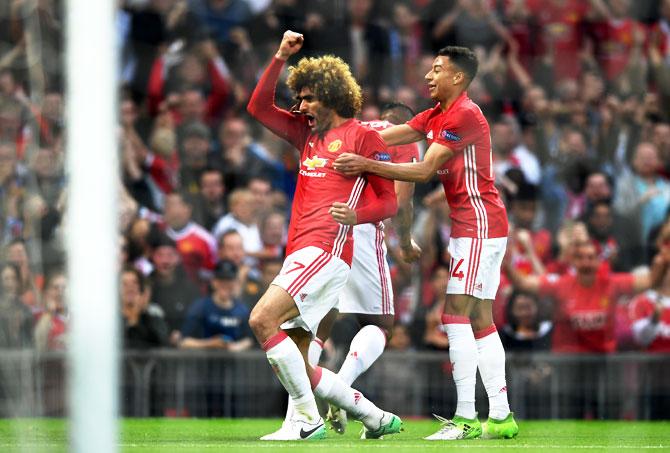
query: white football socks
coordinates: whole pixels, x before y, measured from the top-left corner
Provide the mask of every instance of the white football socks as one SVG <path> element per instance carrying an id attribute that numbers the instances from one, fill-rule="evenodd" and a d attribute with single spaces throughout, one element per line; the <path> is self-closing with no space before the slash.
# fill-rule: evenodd
<path id="1" fill-rule="evenodd" d="M 337 375 L 329 370 L 317 366 L 315 370 L 316 376 L 313 382 L 315 395 L 347 411 L 347 414 L 360 421 L 370 429 L 377 429 L 383 416 L 384 412 L 367 399 L 361 392 L 352 388 L 348 385 Z"/>
<path id="2" fill-rule="evenodd" d="M 337 374 L 346 384 L 350 385 L 376 361 L 380 357 L 384 350 L 386 343 L 386 335 L 382 329 L 374 325 L 367 325 L 356 334 L 351 343 L 348 355 Z"/>
<path id="3" fill-rule="evenodd" d="M 308 351 L 308 361 L 311 366 L 314 367 L 318 366 L 320 359 L 324 346 L 324 342 L 320 339 L 318 337 L 314 337 L 314 338 L 310 343 Z"/>
<path id="4" fill-rule="evenodd" d="M 309 363 L 312 367 L 316 367 L 319 363 L 323 348 L 324 342 L 317 337 L 315 337 L 310 343 L 308 354 L 308 359 Z M 292 398 L 289 394 L 286 413 L 285 420 L 289 420 L 293 417 L 294 411 L 294 403 Z"/>
<path id="5" fill-rule="evenodd" d="M 506 378 L 505 371 L 505 352 L 501 341 L 496 329 L 495 324 L 491 326 L 475 333 L 478 355 L 478 365 L 480 374 L 489 399 L 489 417 L 494 419 L 501 420 L 506 418 L 510 412 L 507 394 Z"/>
<path id="6" fill-rule="evenodd" d="M 304 420 L 311 423 L 318 421 L 320 417 L 311 387 L 310 381 L 306 372 L 302 355 L 299 349 L 292 339 L 287 336 L 285 332 L 280 331 L 265 342 L 263 346 L 269 362 L 282 384 L 289 394 L 294 403 L 293 418 Z"/>
<path id="7" fill-rule="evenodd" d="M 468 419 L 472 419 L 476 417 L 475 404 L 475 391 L 478 356 L 477 344 L 468 317 L 442 314 L 442 322 L 445 326 L 449 340 L 449 354 L 453 369 L 452 371 L 457 390 L 457 406 L 455 414 Z"/>

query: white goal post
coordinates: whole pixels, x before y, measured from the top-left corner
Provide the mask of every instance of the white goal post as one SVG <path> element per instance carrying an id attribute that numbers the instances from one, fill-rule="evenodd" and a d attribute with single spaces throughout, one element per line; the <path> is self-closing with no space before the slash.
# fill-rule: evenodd
<path id="1" fill-rule="evenodd" d="M 66 224 L 66 249 L 68 254 L 69 294 L 71 319 L 68 348 L 69 354 L 69 399 L 71 452 L 115 452 L 118 447 L 118 363 L 119 349 L 118 328 L 119 320 L 117 280 L 118 266 L 117 204 L 119 179 L 118 175 L 116 123 L 117 109 L 117 69 L 114 20 L 117 0 L 68 0 L 66 4 L 66 104 L 68 201 Z"/>

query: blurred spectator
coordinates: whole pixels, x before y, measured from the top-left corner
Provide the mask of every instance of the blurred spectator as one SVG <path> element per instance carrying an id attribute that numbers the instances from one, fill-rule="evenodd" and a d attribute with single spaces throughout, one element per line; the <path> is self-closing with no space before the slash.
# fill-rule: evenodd
<path id="1" fill-rule="evenodd" d="M 218 258 L 223 261 L 231 261 L 237 266 L 238 284 L 237 288 L 242 289 L 247 288 L 250 282 L 258 283 L 259 277 L 257 269 L 251 266 L 243 245 L 243 238 L 240 233 L 234 230 L 228 230 L 222 234 L 219 239 Z"/>
<path id="2" fill-rule="evenodd" d="M 252 16 L 252 11 L 248 3 L 244 0 L 194 0 L 189 3 L 193 11 L 203 24 L 210 35 L 219 43 L 224 43 L 230 39 L 230 31 L 236 26 L 246 23 Z"/>
<path id="3" fill-rule="evenodd" d="M 180 150 L 179 150 L 181 165 L 179 178 L 182 192 L 190 196 L 196 196 L 200 191 L 200 187 L 201 177 L 208 167 L 208 156 L 210 152 L 210 146 L 211 134 L 209 128 L 202 123 L 197 121 L 188 124 L 182 129 Z"/>
<path id="4" fill-rule="evenodd" d="M 198 194 L 193 197 L 191 204 L 193 207 L 193 221 L 201 225 L 208 231 L 212 231 L 217 221 L 226 214 L 225 189 L 221 172 L 215 169 L 205 169 L 200 176 Z"/>
<path id="5" fill-rule="evenodd" d="M 212 125 L 222 114 L 229 99 L 231 90 L 229 69 L 220 55 L 214 42 L 210 40 L 204 40 L 186 49 L 183 53 L 173 47 L 154 60 L 148 83 L 148 105 L 150 113 L 154 115 L 166 108 L 172 113 L 175 124 L 179 124 L 200 121 Z M 180 60 L 174 68 L 168 66 L 176 60 Z M 180 47 L 179 41 L 173 46 Z M 206 97 L 205 91 L 210 92 Z M 170 51 L 176 54 L 171 56 Z"/>
<path id="6" fill-rule="evenodd" d="M 151 223 L 148 219 L 138 218 L 133 220 L 128 229 L 127 236 L 127 242 L 126 249 L 128 254 L 127 259 L 133 266 L 142 272 L 145 276 L 150 274 L 153 269 L 153 265 L 151 261 L 152 249 L 151 242 L 152 236 L 156 234 L 156 226 Z"/>
<path id="7" fill-rule="evenodd" d="M 500 332 L 501 339 L 506 351 L 546 351 L 550 349 L 551 345 L 551 333 L 553 326 L 550 321 L 542 320 L 537 297 L 530 293 L 515 291 L 510 297 L 506 307 L 507 313 L 506 317 L 507 323 Z"/>
<path id="8" fill-rule="evenodd" d="M 670 184 L 667 179 L 658 175 L 660 164 L 657 148 L 653 144 L 646 142 L 642 142 L 635 148 L 631 171 L 626 171 L 618 178 L 616 195 L 614 201 L 614 207 L 617 213 L 624 217 L 635 219 L 630 231 L 625 232 L 628 239 L 627 247 L 635 260 L 635 264 L 645 263 L 650 257 L 645 257 L 648 237 L 651 231 L 662 223 L 670 205 Z"/>
<path id="9" fill-rule="evenodd" d="M 124 349 L 144 349 L 161 347 L 168 345 L 168 329 L 163 318 L 148 309 L 148 293 L 144 276 L 137 270 L 133 268 L 126 268 L 121 272 L 120 291 L 120 297 Z"/>
<path id="10" fill-rule="evenodd" d="M 21 292 L 20 273 L 18 267 L 13 264 L 5 263 L 0 266 L 0 347 L 5 348 L 28 348 L 33 346 L 33 318 L 30 309 L 20 301 L 19 296 Z"/>
<path id="11" fill-rule="evenodd" d="M 182 338 L 178 344 L 181 349 L 223 349 L 233 351 L 241 351 L 251 348 L 253 344 L 252 336 L 248 323 L 250 309 L 233 295 L 237 292 L 237 266 L 229 261 L 221 261 L 216 268 L 211 282 L 212 286 L 212 292 L 211 296 L 198 300 L 189 307 L 186 319 L 181 331 Z"/>
<path id="12" fill-rule="evenodd" d="M 258 255 L 260 259 L 275 258 L 280 258 L 284 256 L 287 233 L 287 220 L 284 213 L 277 211 L 269 211 L 264 214 L 259 223 L 259 231 L 262 244 L 262 248 Z"/>
<path id="13" fill-rule="evenodd" d="M 260 275 L 257 279 L 255 276 L 248 277 L 242 284 L 240 297 L 243 303 L 252 309 L 271 284 L 274 279 L 280 272 L 283 265 L 283 254 L 282 256 L 271 258 L 267 258 L 260 260 Z"/>
<path id="14" fill-rule="evenodd" d="M 167 227 L 166 232 L 169 237 L 176 242 L 177 248 L 181 256 L 182 262 L 187 273 L 195 283 L 205 288 L 216 263 L 216 241 L 209 232 L 199 225 L 191 221 L 192 209 L 182 194 L 172 193 L 166 197 L 164 219 Z"/>
<path id="15" fill-rule="evenodd" d="M 633 322 L 633 330 L 634 338 L 639 345 L 646 350 L 652 352 L 666 353 L 670 352 L 670 270 L 666 269 L 659 286 L 637 296 L 630 304 L 630 318 Z M 657 241 L 658 248 L 665 257 L 666 261 L 670 261 L 670 223 L 665 223 Z"/>
<path id="16" fill-rule="evenodd" d="M 35 313 L 35 347 L 39 351 L 65 350 L 69 320 L 69 315 L 66 304 L 67 278 L 64 272 L 60 271 L 56 271 L 46 276 L 42 299 L 42 308 Z"/>
<path id="17" fill-rule="evenodd" d="M 454 39 L 456 44 L 474 49 L 479 46 L 489 51 L 496 42 L 503 41 L 510 39 L 508 31 L 497 19 L 485 0 L 458 0 L 452 9 L 444 14 L 432 30 L 433 39 L 438 41 L 449 42 L 443 38 L 453 30 Z"/>
<path id="18" fill-rule="evenodd" d="M 610 202 L 606 201 L 597 201 L 588 208 L 584 216 L 584 221 L 593 244 L 596 248 L 596 252 L 600 260 L 609 264 L 613 270 L 619 269 L 618 259 L 619 255 L 619 242 L 614 235 L 614 214 Z"/>
<path id="19" fill-rule="evenodd" d="M 244 119 L 233 117 L 222 122 L 218 132 L 218 137 L 221 147 L 217 154 L 210 156 L 209 163 L 211 167 L 220 169 L 223 173 L 227 191 L 231 193 L 233 189 L 245 186 L 251 178 L 258 176 L 265 177 L 272 179 L 277 171 L 278 162 L 266 149 L 257 142 L 253 140 L 249 132 L 249 127 Z"/>
<path id="20" fill-rule="evenodd" d="M 200 290 L 187 275 L 181 263 L 181 257 L 174 241 L 165 235 L 160 235 L 152 245 L 153 249 L 152 261 L 154 266 L 153 271 L 148 278 L 152 291 L 152 301 L 158 305 L 164 312 L 166 324 L 171 334 L 171 341 L 174 345 L 175 335 L 183 324 L 188 307 L 201 295 Z"/>
<path id="21" fill-rule="evenodd" d="M 509 249 L 511 251 L 514 264 L 517 269 L 528 274 L 532 273 L 539 274 L 544 272 L 544 267 L 549 261 L 551 256 L 552 240 L 551 234 L 548 230 L 536 227 L 538 190 L 537 186 L 522 181 L 516 188 L 516 193 L 510 196 L 509 205 L 509 217 L 513 227 Z"/>
<path id="22" fill-rule="evenodd" d="M 25 169 L 19 162 L 16 153 L 16 147 L 10 143 L 0 141 L 0 195 L 0 207 L 2 234 L 1 241 L 5 243 L 13 239 L 21 237 L 23 232 L 23 219 L 20 210 L 25 193 L 24 182 Z"/>
<path id="23" fill-rule="evenodd" d="M 541 172 L 538 159 L 521 141 L 521 132 L 518 124 L 512 117 L 505 117 L 505 118 L 493 124 L 491 128 L 492 147 L 494 155 L 494 167 L 497 178 L 501 178 L 510 168 L 517 168 L 521 170 L 526 181 L 535 185 L 540 184 Z"/>
<path id="24" fill-rule="evenodd" d="M 253 193 L 246 189 L 237 189 L 230 194 L 228 200 L 228 204 L 230 212 L 219 220 L 216 224 L 213 230 L 214 236 L 218 238 L 225 232 L 231 230 L 237 231 L 241 235 L 243 239 L 244 250 L 247 255 L 256 254 L 260 252 L 262 248 L 262 244 L 256 216 L 258 207 L 255 204 L 255 198 Z"/>
<path id="25" fill-rule="evenodd" d="M 595 59 L 606 78 L 607 82 L 616 82 L 628 68 L 635 46 L 640 46 L 644 43 L 646 36 L 643 25 L 630 16 L 631 8 L 631 0 L 611 0 L 607 2 L 594 2 L 599 8 L 595 15 L 596 20 L 591 27 L 590 33 L 593 40 Z"/>
<path id="26" fill-rule="evenodd" d="M 19 295 L 20 300 L 29 307 L 36 308 L 38 304 L 38 294 L 43 282 L 41 275 L 37 275 L 33 272 L 32 267 L 25 242 L 17 238 L 5 246 L 4 253 L 4 257 L 5 261 L 14 265 L 20 270 L 20 284 L 21 292 Z"/>
<path id="27" fill-rule="evenodd" d="M 552 351 L 562 353 L 611 353 L 616 351 L 616 341 L 614 329 L 617 301 L 620 296 L 633 294 L 649 288 L 651 283 L 649 273 L 637 274 L 601 272 L 600 263 L 594 245 L 589 242 L 577 245 L 572 258 L 575 272 L 561 275 L 524 276 L 507 263 L 505 267 L 516 288 L 522 291 L 549 297 L 554 301 L 554 329 L 552 337 Z"/>

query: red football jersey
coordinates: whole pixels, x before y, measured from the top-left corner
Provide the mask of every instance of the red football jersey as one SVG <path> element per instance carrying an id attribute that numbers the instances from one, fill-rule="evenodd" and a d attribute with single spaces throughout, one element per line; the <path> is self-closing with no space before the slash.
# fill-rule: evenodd
<path id="1" fill-rule="evenodd" d="M 288 141 L 300 151 L 300 166 L 289 226 L 286 254 L 310 246 L 318 247 L 351 265 L 353 250 L 352 227 L 337 223 L 328 212 L 334 202 L 347 203 L 352 210 L 357 207 L 367 183 L 365 176 L 348 177 L 334 170 L 332 164 L 341 153 L 355 153 L 371 159 L 382 159 L 387 152 L 387 148 L 379 133 L 352 119 L 320 135 L 313 133 L 305 116 L 290 113 L 275 106 L 273 93 L 283 62 L 274 58 L 263 75 L 250 101 L 249 110 L 257 119 L 276 134 Z M 387 185 L 392 193 L 394 182 L 373 176 L 367 176 Z"/>
<path id="2" fill-rule="evenodd" d="M 628 18 L 624 20 L 612 19 L 594 24 L 592 28 L 592 32 L 596 46 L 595 56 L 607 79 L 611 81 L 618 77 L 624 70 L 627 66 L 634 42 L 634 35 L 637 28 L 640 32 L 644 31 L 643 25 L 632 19 Z"/>
<path id="3" fill-rule="evenodd" d="M 411 163 L 419 160 L 419 146 L 415 143 L 388 147 L 386 153 L 379 153 L 376 157 L 377 160 L 398 163 Z M 363 125 L 377 131 L 384 130 L 394 125 L 391 122 L 378 120 L 374 121 L 362 122 Z M 371 186 L 367 186 L 362 195 L 360 205 L 365 206 L 376 198 L 374 191 Z"/>
<path id="4" fill-rule="evenodd" d="M 661 301 L 663 308 L 658 324 L 656 326 L 656 335 L 653 340 L 647 347 L 647 351 L 654 352 L 661 352 L 666 353 L 670 352 L 670 297 L 662 296 Z M 643 320 L 649 319 L 655 310 L 656 300 L 658 296 L 655 291 L 649 291 L 638 296 L 631 302 L 630 309 L 630 319 L 635 322 Z"/>
<path id="5" fill-rule="evenodd" d="M 542 30 L 540 37 L 543 49 L 553 56 L 553 68 L 555 77 L 557 81 L 568 78 L 577 79 L 580 74 L 580 60 L 578 56 L 581 49 L 583 38 L 583 22 L 590 9 L 589 3 L 581 0 L 568 0 L 560 3 L 543 0 L 527 0 L 527 6 Z"/>
<path id="6" fill-rule="evenodd" d="M 447 200 L 451 211 L 450 216 L 452 223 L 452 237 L 489 238 L 508 237 L 508 223 L 505 207 L 494 184 L 490 132 L 488 123 L 479 107 L 464 93 L 443 113 L 439 104 L 417 115 L 406 124 L 424 134 L 429 146 L 434 142 L 444 145 L 454 151 L 454 155 L 437 172 L 443 184 Z"/>
<path id="7" fill-rule="evenodd" d="M 552 340 L 552 348 L 553 352 L 574 353 L 603 352 L 614 352 L 616 348 L 615 327 L 615 316 L 617 300 L 621 295 L 632 294 L 634 278 L 630 273 L 612 273 L 606 274 L 598 272 L 593 286 L 587 287 L 580 285 L 575 274 L 567 274 L 562 276 L 546 275 L 540 277 L 540 294 L 552 297 L 556 303 L 554 318 L 554 328 Z"/>
<path id="8" fill-rule="evenodd" d="M 184 269 L 194 282 L 201 282 L 203 278 L 206 279 L 208 275 L 215 267 L 217 260 L 217 248 L 216 241 L 210 233 L 198 224 L 191 222 L 180 231 L 176 231 L 171 228 L 166 228 L 166 234 L 176 243 L 176 247 L 182 259 Z"/>

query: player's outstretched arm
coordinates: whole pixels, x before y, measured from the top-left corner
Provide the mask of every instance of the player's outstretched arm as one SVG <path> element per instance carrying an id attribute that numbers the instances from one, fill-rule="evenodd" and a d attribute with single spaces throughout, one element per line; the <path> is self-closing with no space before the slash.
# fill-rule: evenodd
<path id="1" fill-rule="evenodd" d="M 274 101 L 275 95 L 275 88 L 280 74 L 286 60 L 292 55 L 299 51 L 302 46 L 303 40 L 302 34 L 289 31 L 285 32 L 281 43 L 273 59 L 263 73 L 251 96 L 247 109 L 252 116 L 273 132 L 291 143 L 299 149 L 302 148 L 296 133 L 296 126 L 297 118 L 291 113 L 276 106 Z"/>
<path id="2" fill-rule="evenodd" d="M 378 175 L 385 178 L 403 181 L 414 182 L 428 182 L 436 173 L 439 168 L 454 154 L 450 148 L 435 142 L 428 148 L 423 161 L 410 163 L 397 163 L 383 162 L 365 158 L 357 154 L 344 153 L 337 158 L 333 165 L 336 170 L 348 176 L 355 176 L 362 173 L 370 173 Z"/>
<path id="3" fill-rule="evenodd" d="M 399 124 L 380 131 L 380 135 L 384 140 L 387 146 L 392 146 L 413 143 L 421 140 L 425 138 L 424 134 L 414 129 L 406 124 Z"/>

